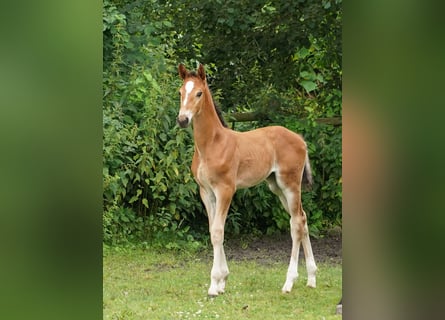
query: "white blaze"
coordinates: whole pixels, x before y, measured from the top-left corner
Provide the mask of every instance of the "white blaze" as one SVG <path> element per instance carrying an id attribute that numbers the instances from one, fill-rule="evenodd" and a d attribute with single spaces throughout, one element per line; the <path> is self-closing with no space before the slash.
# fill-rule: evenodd
<path id="1" fill-rule="evenodd" d="M 185 96 L 182 102 L 182 105 L 180 109 L 179 116 L 183 116 L 187 117 L 188 121 L 191 121 L 193 114 L 191 110 L 185 109 L 185 106 L 186 108 L 188 98 L 194 87 L 194 82 L 192 81 L 188 81 L 185 85 Z"/>
<path id="2" fill-rule="evenodd" d="M 183 106 L 185 106 L 187 102 L 188 98 L 189 95 L 192 90 L 193 90 L 194 86 L 194 82 L 192 81 L 188 81 L 185 85 L 185 96 L 183 102 Z"/>

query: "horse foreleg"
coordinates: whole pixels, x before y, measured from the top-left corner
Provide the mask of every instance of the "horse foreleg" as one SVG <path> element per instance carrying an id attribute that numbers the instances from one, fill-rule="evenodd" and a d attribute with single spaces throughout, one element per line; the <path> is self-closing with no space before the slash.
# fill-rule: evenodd
<path id="1" fill-rule="evenodd" d="M 213 222 L 211 229 L 211 239 L 213 247 L 213 264 L 211 272 L 211 282 L 210 287 L 208 291 L 208 296 L 216 296 L 221 293 L 224 293 L 226 281 L 228 277 L 229 273 L 227 263 L 223 246 L 224 232 L 224 222 L 222 218 L 217 214 Z"/>
<path id="2" fill-rule="evenodd" d="M 209 226 L 209 230 L 213 223 L 213 219 L 215 215 L 216 198 L 212 190 L 211 189 L 207 189 L 203 187 L 200 187 L 200 195 L 205 207 L 208 216 Z"/>
<path id="3" fill-rule="evenodd" d="M 234 191 L 232 188 L 221 188 L 215 192 L 216 198 L 216 210 L 214 218 L 210 228 L 211 240 L 213 247 L 214 258 L 211 273 L 211 283 L 208 292 L 208 296 L 216 296 L 221 293 L 224 293 L 226 283 L 229 273 L 229 271 L 223 246 L 224 236 L 224 227 L 227 214 Z"/>

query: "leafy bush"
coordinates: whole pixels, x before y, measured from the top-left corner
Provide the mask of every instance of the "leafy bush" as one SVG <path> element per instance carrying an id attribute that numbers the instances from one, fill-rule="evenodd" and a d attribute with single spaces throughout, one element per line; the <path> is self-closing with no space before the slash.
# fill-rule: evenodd
<path id="1" fill-rule="evenodd" d="M 110 61 L 104 71 L 104 89 L 103 126 L 104 137 L 103 148 L 104 217 L 103 222 L 105 244 L 114 244 L 130 241 L 148 241 L 173 248 L 183 241 L 184 245 L 196 246 L 194 235 L 189 232 L 190 224 L 197 214 L 202 215 L 203 211 L 195 184 L 188 168 L 193 154 L 193 142 L 189 131 L 178 129 L 175 122 L 178 102 L 177 91 L 179 84 L 176 74 L 176 63 L 165 58 L 164 47 L 154 47 L 153 38 L 147 36 L 147 44 L 132 51 L 131 55 L 147 56 L 147 50 L 152 58 L 156 60 L 155 65 L 150 61 L 129 65 L 122 62 L 132 49 L 130 37 L 125 27 L 125 19 L 110 5 L 105 14 L 118 17 L 104 19 L 104 29 L 109 30 L 112 44 L 108 57 Z"/>
<path id="2" fill-rule="evenodd" d="M 198 198 L 197 187 L 193 180 L 190 170 L 184 169 L 189 166 L 193 152 L 193 142 L 189 131 L 179 130 L 175 123 L 177 98 L 173 96 L 177 89 L 177 82 L 172 78 L 173 73 L 138 65 L 132 67 L 126 82 L 121 78 L 120 86 L 112 87 L 114 83 L 105 82 L 105 91 L 109 92 L 105 98 L 104 115 L 104 201 L 106 217 L 112 215 L 107 221 L 119 224 L 120 228 L 111 228 L 112 224 L 104 224 L 106 240 L 113 239 L 115 234 L 118 239 L 123 238 L 121 234 L 127 235 L 126 239 L 152 239 L 162 233 L 167 237 L 171 234 L 176 234 L 184 220 L 192 221 L 196 212 L 203 213 Z"/>
<path id="3" fill-rule="evenodd" d="M 326 117 L 341 116 L 341 92 L 336 86 L 334 80 L 341 76 L 341 69 L 338 63 L 331 62 L 331 68 L 324 68 L 328 54 L 328 48 L 326 44 L 312 37 L 310 43 L 307 47 L 302 47 L 293 57 L 300 70 L 299 75 L 295 80 L 297 85 L 283 93 L 273 86 L 263 87 L 253 103 L 259 109 L 267 113 L 267 118 L 256 123 L 255 127 L 270 125 L 282 125 L 302 135 L 308 144 L 309 156 L 313 173 L 314 184 L 311 189 L 302 192 L 303 207 L 308 217 L 308 226 L 312 236 L 320 236 L 323 230 L 334 225 L 341 225 L 342 197 L 342 137 L 341 127 L 318 123 L 316 119 Z M 282 232 L 289 230 L 289 216 L 285 211 L 278 198 L 269 191 L 267 185 L 263 183 L 255 188 L 244 190 L 236 194 L 228 217 L 229 227 L 232 222 L 230 215 L 243 218 L 237 218 L 237 226 L 232 230 L 236 232 L 241 229 L 248 233 L 257 229 L 261 232 L 271 233 Z M 237 129 L 243 131 L 253 129 L 252 124 L 238 124 Z M 255 67 L 250 72 L 254 74 L 262 71 Z M 241 111 L 254 111 L 244 109 Z"/>

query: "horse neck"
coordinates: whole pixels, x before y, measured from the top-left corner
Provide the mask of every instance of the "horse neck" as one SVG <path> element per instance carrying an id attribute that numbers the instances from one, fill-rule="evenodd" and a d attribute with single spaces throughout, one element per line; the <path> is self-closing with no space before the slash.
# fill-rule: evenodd
<path id="1" fill-rule="evenodd" d="M 205 153 L 208 148 L 212 146 L 215 138 L 219 135 L 224 134 L 224 128 L 216 112 L 215 108 L 210 92 L 206 90 L 205 94 L 199 114 L 195 115 L 193 122 L 193 127 L 195 144 L 198 149 L 200 153 Z"/>

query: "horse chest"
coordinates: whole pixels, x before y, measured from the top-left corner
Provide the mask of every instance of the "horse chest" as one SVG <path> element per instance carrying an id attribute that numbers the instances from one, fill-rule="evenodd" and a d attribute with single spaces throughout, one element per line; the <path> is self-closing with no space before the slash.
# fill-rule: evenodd
<path id="1" fill-rule="evenodd" d="M 203 161 L 200 161 L 200 162 L 197 168 L 196 174 L 196 178 L 200 185 L 206 188 L 207 188 L 211 187 L 212 183 L 212 175 L 208 165 Z"/>
<path id="2" fill-rule="evenodd" d="M 226 166 L 213 161 L 208 162 L 208 161 L 201 160 L 197 167 L 196 174 L 196 178 L 200 185 L 207 188 L 210 188 L 215 185 L 216 182 L 221 180 L 224 176 L 223 180 L 227 181 L 227 173 Z"/>

